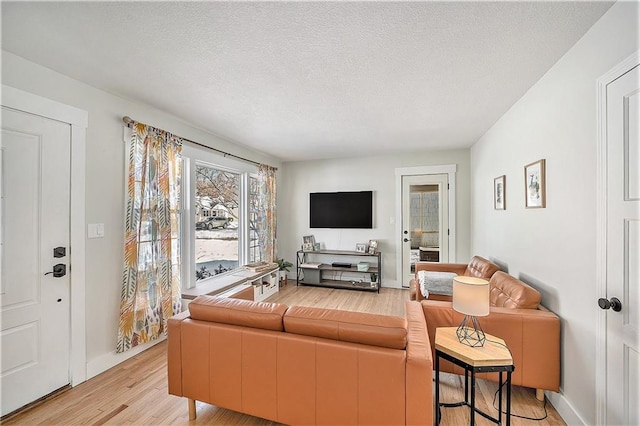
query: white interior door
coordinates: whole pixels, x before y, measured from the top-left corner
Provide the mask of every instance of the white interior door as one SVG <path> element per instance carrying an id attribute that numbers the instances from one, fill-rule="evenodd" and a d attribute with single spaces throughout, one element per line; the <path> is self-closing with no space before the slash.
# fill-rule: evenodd
<path id="1" fill-rule="evenodd" d="M 2 415 L 9 413 L 49 393 L 70 383 L 70 283 L 68 273 L 62 274 L 61 268 L 68 268 L 70 229 L 70 125 L 2 107 L 2 136 L 0 144 L 0 248 L 1 252 L 0 273 L 1 329 L 0 335 L 1 353 L 1 395 Z M 55 247 L 64 247 L 65 253 L 54 257 Z M 49 274 L 57 263 L 58 274 Z"/>
<path id="2" fill-rule="evenodd" d="M 640 425 L 640 394 L 639 390 L 640 376 L 639 372 L 640 364 L 639 344 L 640 338 L 640 141 L 640 70 L 638 66 L 610 84 L 607 89 L 607 265 L 607 299 L 599 301 L 601 307 L 608 308 L 606 322 L 607 361 L 606 390 L 606 425 Z M 620 301 L 619 307 L 615 299 Z"/>
<path id="3" fill-rule="evenodd" d="M 402 285 L 406 287 L 415 272 L 415 263 L 429 256 L 433 261 L 448 262 L 449 245 L 448 178 L 447 174 L 403 176 L 402 181 L 402 274 Z"/>

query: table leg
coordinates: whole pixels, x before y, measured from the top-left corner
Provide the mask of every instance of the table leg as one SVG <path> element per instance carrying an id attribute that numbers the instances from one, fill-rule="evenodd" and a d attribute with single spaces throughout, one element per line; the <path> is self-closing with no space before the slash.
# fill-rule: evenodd
<path id="1" fill-rule="evenodd" d="M 510 426 L 511 408 L 511 376 L 512 372 L 508 370 L 507 375 L 507 388 L 506 417 L 507 415 L 506 424 L 508 426 Z"/>
<path id="2" fill-rule="evenodd" d="M 469 369 L 465 367 L 465 402 L 468 406 L 469 402 L 469 397 L 468 388 L 469 376 L 468 378 Z"/>
<path id="3" fill-rule="evenodd" d="M 471 382 L 470 397 L 471 401 L 470 408 L 470 426 L 474 426 L 475 422 L 475 373 L 473 370 L 471 373 Z"/>
<path id="4" fill-rule="evenodd" d="M 440 424 L 440 416 L 439 393 L 439 354 L 436 350 L 435 363 L 435 401 L 436 419 L 436 423 L 435 421 L 436 426 Z"/>
<path id="5" fill-rule="evenodd" d="M 498 416 L 499 424 L 503 423 L 502 422 L 502 383 L 503 373 L 501 370 L 499 373 L 499 383 L 498 381 L 499 386 L 498 395 L 499 399 L 498 404 Z"/>

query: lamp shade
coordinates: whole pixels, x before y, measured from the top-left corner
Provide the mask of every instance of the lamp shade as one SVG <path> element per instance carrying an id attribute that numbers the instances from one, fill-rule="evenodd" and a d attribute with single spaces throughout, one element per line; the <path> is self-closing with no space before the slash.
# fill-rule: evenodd
<path id="1" fill-rule="evenodd" d="M 461 314 L 475 316 L 488 316 L 490 304 L 489 299 L 490 290 L 488 281 L 484 279 L 464 276 L 458 276 L 453 279 L 453 309 Z"/>

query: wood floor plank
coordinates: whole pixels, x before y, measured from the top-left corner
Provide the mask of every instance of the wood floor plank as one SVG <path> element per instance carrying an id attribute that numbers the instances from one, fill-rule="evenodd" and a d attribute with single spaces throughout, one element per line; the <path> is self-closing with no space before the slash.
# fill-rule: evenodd
<path id="1" fill-rule="evenodd" d="M 109 370 L 30 409 L 3 420 L 2 424 L 13 425 L 192 425 L 188 418 L 187 399 L 168 395 L 166 371 L 166 342 L 162 342 Z M 291 281 L 269 300 L 290 305 L 331 308 L 399 316 L 404 315 L 404 303 L 408 298 L 408 290 L 382 288 L 379 293 L 305 286 L 297 286 Z M 195 424 L 254 425 L 277 425 L 273 422 L 203 403 L 196 402 L 197 417 Z M 534 390 L 514 386 L 512 394 L 512 412 L 530 417 L 540 417 L 544 414 L 543 403 L 536 400 Z M 449 374 L 441 374 L 441 393 L 443 401 L 458 401 L 463 399 L 463 377 Z M 497 411 L 493 407 L 494 394 L 498 384 L 478 379 L 477 392 L 478 407 L 496 417 Z M 442 425 L 469 424 L 469 409 L 465 407 L 442 409 Z M 565 424 L 552 406 L 547 404 L 548 418 L 541 422 L 512 418 L 512 425 L 561 425 Z M 493 424 L 476 414 L 477 425 Z"/>

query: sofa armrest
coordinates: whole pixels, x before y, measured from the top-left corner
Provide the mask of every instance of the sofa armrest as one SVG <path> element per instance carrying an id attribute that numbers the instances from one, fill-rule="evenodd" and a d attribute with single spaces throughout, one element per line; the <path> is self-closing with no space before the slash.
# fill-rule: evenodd
<path id="1" fill-rule="evenodd" d="M 433 415 L 434 411 L 432 382 L 433 378 L 433 366 L 431 345 L 427 333 L 427 326 L 422 308 L 419 302 L 407 301 L 405 305 L 405 316 L 407 321 L 406 374 L 406 425 L 433 425 Z"/>
<path id="2" fill-rule="evenodd" d="M 188 310 L 167 319 L 168 329 L 168 342 L 167 359 L 168 381 L 168 393 L 178 396 L 182 396 L 182 371 L 181 367 L 182 363 L 181 346 L 181 325 L 184 320 L 190 317 L 190 313 Z"/>
<path id="3" fill-rule="evenodd" d="M 538 389 L 544 389 L 558 392 L 560 376 L 560 321 L 557 315 L 547 310 L 541 309 L 515 309 L 491 307 L 489 316 L 478 318 L 482 328 L 487 333 L 503 339 L 507 344 L 512 354 L 515 368 L 512 378 L 513 384 Z M 425 300 L 421 302 L 427 323 L 430 342 L 434 348 L 435 331 L 436 327 L 451 327 L 458 326 L 464 316 L 453 310 L 451 302 L 444 302 Z M 440 363 L 451 372 L 456 372 L 449 363 Z"/>

